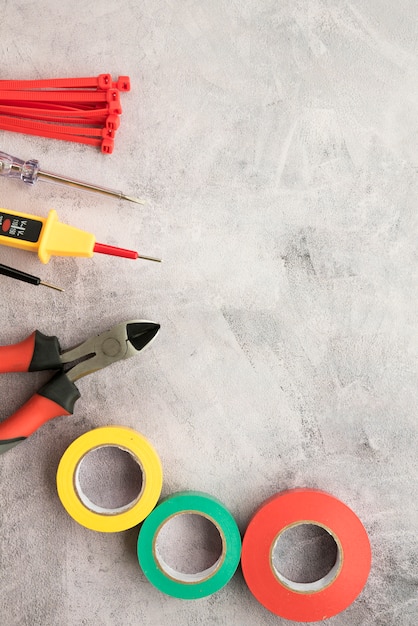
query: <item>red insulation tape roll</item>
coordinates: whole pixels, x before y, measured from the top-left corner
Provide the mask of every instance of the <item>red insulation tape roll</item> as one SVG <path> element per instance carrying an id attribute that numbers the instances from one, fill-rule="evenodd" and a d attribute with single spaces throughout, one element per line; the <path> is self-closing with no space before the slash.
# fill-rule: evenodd
<path id="1" fill-rule="evenodd" d="M 367 580 L 371 565 L 371 550 L 368 536 L 360 520 L 350 508 L 332 496 L 320 491 L 308 489 L 299 489 L 279 493 L 263 503 L 250 521 L 243 540 L 241 561 L 244 577 L 251 592 L 262 605 L 273 613 L 285 619 L 302 622 L 309 622 L 327 619 L 345 610 L 361 592 Z M 325 576 L 319 580 L 311 583 L 297 583 L 288 579 L 279 572 L 273 563 L 273 550 L 280 536 L 288 529 L 299 524 L 312 524 L 322 527 L 332 536 L 337 545 L 337 556 L 335 564 Z"/>

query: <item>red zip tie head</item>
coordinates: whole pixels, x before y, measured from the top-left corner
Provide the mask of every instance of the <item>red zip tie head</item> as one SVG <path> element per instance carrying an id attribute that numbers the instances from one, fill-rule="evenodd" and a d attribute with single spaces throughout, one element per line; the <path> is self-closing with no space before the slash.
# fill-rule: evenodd
<path id="1" fill-rule="evenodd" d="M 111 75 L 109 74 L 100 74 L 97 78 L 98 89 L 106 90 L 113 87 Z"/>
<path id="2" fill-rule="evenodd" d="M 108 104 L 109 110 L 110 113 L 121 114 L 122 110 L 120 102 L 119 91 L 113 88 L 106 91 L 106 100 Z"/>
<path id="3" fill-rule="evenodd" d="M 120 117 L 116 114 L 112 114 L 108 115 L 105 121 L 105 124 L 106 128 L 116 131 L 119 128 L 120 124 Z"/>
<path id="4" fill-rule="evenodd" d="M 101 143 L 101 152 L 105 154 L 111 154 L 113 153 L 114 145 L 114 140 L 111 138 L 104 138 Z"/>
<path id="5" fill-rule="evenodd" d="M 119 76 L 117 82 L 112 84 L 113 87 L 118 89 L 119 91 L 126 92 L 130 91 L 131 88 L 130 83 L 130 77 L 128 76 Z"/>
<path id="6" fill-rule="evenodd" d="M 115 133 L 114 129 L 106 127 L 98 130 L 102 138 L 109 138 L 114 139 L 115 135 Z"/>
<path id="7" fill-rule="evenodd" d="M 114 88 L 110 89 L 109 89 L 106 94 L 106 98 L 107 102 L 114 102 L 119 103 L 120 99 L 119 98 L 119 93 L 118 89 Z"/>
<path id="8" fill-rule="evenodd" d="M 117 82 L 112 82 L 111 74 L 100 74 L 97 79 L 98 88 L 103 90 L 112 89 L 116 89 L 122 92 L 126 92 L 130 91 L 130 76 L 119 76 Z"/>

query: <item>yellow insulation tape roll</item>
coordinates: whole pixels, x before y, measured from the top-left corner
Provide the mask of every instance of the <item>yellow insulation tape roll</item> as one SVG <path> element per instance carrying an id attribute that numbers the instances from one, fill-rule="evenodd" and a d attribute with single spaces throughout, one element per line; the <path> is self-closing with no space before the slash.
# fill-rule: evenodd
<path id="1" fill-rule="evenodd" d="M 89 431 L 78 438 L 69 446 L 62 457 L 57 470 L 57 488 L 59 497 L 68 514 L 76 521 L 87 528 L 100 532 L 118 532 L 134 527 L 146 518 L 155 506 L 160 496 L 162 487 L 162 469 L 160 460 L 154 448 L 141 434 L 130 428 L 114 426 L 108 426 Z M 88 453 L 102 447 L 116 447 L 129 453 L 138 464 L 142 472 L 142 487 L 140 492 L 134 500 L 125 506 L 113 509 L 105 508 L 94 504 L 82 491 L 79 478 L 80 466 L 84 458 Z"/>

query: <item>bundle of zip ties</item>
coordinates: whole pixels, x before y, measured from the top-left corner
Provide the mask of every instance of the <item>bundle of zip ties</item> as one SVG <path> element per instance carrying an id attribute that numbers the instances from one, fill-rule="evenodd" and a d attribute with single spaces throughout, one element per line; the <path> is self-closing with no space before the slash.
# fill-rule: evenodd
<path id="1" fill-rule="evenodd" d="M 115 133 L 119 127 L 122 110 L 120 102 L 120 92 L 130 91 L 130 80 L 128 76 L 120 76 L 117 82 L 113 82 L 110 74 L 101 74 L 97 77 L 79 78 L 31 80 L 0 80 L 0 129 L 3 130 L 87 144 L 100 148 L 102 153 L 111 154 L 113 150 Z"/>

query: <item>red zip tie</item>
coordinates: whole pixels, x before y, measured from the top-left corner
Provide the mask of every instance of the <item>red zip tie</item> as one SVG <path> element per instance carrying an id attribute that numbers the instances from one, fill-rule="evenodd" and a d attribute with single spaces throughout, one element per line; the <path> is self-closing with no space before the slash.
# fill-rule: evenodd
<path id="1" fill-rule="evenodd" d="M 3 112 L 0 106 L 0 118 L 2 118 L 5 123 L 11 122 L 14 120 L 24 124 L 25 120 L 32 120 L 48 122 L 59 124 L 100 125 L 108 129 L 115 131 L 120 127 L 120 117 L 114 114 L 84 117 L 73 117 L 39 114 L 26 112 L 24 115 L 17 116 L 11 115 L 2 115 Z"/>
<path id="2" fill-rule="evenodd" d="M 120 91 L 130 91 L 130 80 L 128 76 L 119 76 L 118 81 L 113 82 L 110 74 L 101 74 L 97 77 L 9 81 L 0 79 L 0 129 L 27 134 L 82 143 L 99 147 L 105 153 L 112 153 L 114 145 L 114 135 L 120 124 L 119 116 L 122 112 L 120 101 Z"/>
<path id="3" fill-rule="evenodd" d="M 77 78 L 60 78 L 24 80 L 0 80 L 0 89 L 9 90 L 50 89 L 81 88 L 93 88 L 108 89 L 112 87 L 112 78 L 110 74 L 101 74 L 97 77 Z"/>
<path id="4" fill-rule="evenodd" d="M 96 109 L 86 112 L 82 110 L 69 111 L 42 109 L 38 109 L 27 107 L 17 107 L 5 105 L 0 105 L 0 115 L 22 118 L 26 118 L 51 120 L 54 118 L 58 118 L 63 120 L 67 123 L 73 123 L 73 120 L 81 120 L 85 123 L 89 123 L 90 119 L 105 119 L 108 114 L 108 109 Z"/>
<path id="5" fill-rule="evenodd" d="M 45 123 L 37 121 L 27 120 L 23 120 L 20 118 L 13 118 L 0 115 L 0 124 L 1 126 L 5 125 L 14 127 L 24 128 L 30 130 L 35 130 L 44 131 L 58 134 L 56 135 L 67 134 L 71 134 L 85 136 L 91 136 L 104 138 L 109 137 L 114 138 L 115 129 L 102 125 L 97 127 L 87 126 L 80 126 L 82 127 L 63 125 L 58 125 L 51 123 Z"/>
<path id="6" fill-rule="evenodd" d="M 58 114 L 52 114 L 26 112 L 20 115 L 4 114 L 4 113 L 0 106 L 0 115 L 5 121 L 10 120 L 10 121 L 15 120 L 22 122 L 26 120 L 48 122 L 58 124 L 91 125 L 98 124 L 105 126 L 107 121 L 107 117 L 119 119 L 117 115 L 104 116 L 104 115 L 84 117 L 73 117 L 61 116 Z"/>
<path id="7" fill-rule="evenodd" d="M 37 91 L 26 90 L 17 92 L 12 90 L 0 90 L 0 100 L 17 99 L 20 101 L 52 102 L 56 102 L 60 103 L 65 102 L 71 103 L 78 102 L 82 103 L 101 102 L 116 102 L 119 97 L 119 92 L 115 89 L 111 89 L 106 91 L 95 91 L 91 92 L 83 90 L 75 91 L 57 91 L 53 90 Z"/>
<path id="8" fill-rule="evenodd" d="M 24 134 L 30 134 L 30 135 L 56 139 L 72 142 L 80 143 L 100 148 L 102 153 L 111 154 L 114 148 L 114 139 L 107 136 L 102 139 L 70 134 L 52 132 L 45 130 L 32 129 L 21 126 L 12 126 L 14 125 L 0 123 L 0 129 Z"/>
<path id="9" fill-rule="evenodd" d="M 11 100 L 15 99 L 18 93 L 18 100 L 22 102 L 26 101 L 35 102 L 41 101 L 45 103 L 49 102 L 56 103 L 81 103 L 79 104 L 88 103 L 107 102 L 120 108 L 119 90 L 115 89 L 110 89 L 106 91 L 96 91 L 92 92 L 84 91 L 30 91 L 11 91 L 4 90 L 0 91 L 0 103 L 5 100 Z"/>
<path id="10" fill-rule="evenodd" d="M 120 76 L 116 82 L 112 82 L 112 78 L 110 74 L 101 74 L 96 77 L 76 78 L 58 78 L 34 80 L 0 80 L 0 89 L 17 91 L 33 89 L 73 89 L 88 88 L 104 90 L 111 89 L 117 89 L 120 91 L 130 91 L 130 80 L 129 76 Z"/>
<path id="11" fill-rule="evenodd" d="M 94 109 L 87 111 L 82 111 L 78 110 L 72 111 L 68 111 L 41 109 L 35 109 L 23 107 L 16 107 L 0 105 L 0 115 L 4 115 L 19 118 L 36 119 L 46 121 L 51 121 L 67 123 L 91 123 L 103 121 L 106 127 L 118 129 L 120 125 L 120 117 L 116 114 L 110 114 L 108 108 L 98 109 Z"/>
<path id="12" fill-rule="evenodd" d="M 0 94 L 0 106 L 14 107 L 16 110 L 21 109 L 51 111 L 55 112 L 58 111 L 68 114 L 80 115 L 80 113 L 87 116 L 96 114 L 101 112 L 111 114 L 122 115 L 122 109 L 119 101 L 113 101 L 106 104 L 105 102 L 99 102 L 90 104 L 77 103 L 73 103 L 73 106 L 59 104 L 55 102 L 39 101 L 35 102 L 29 101 L 2 100 Z"/>
<path id="13" fill-rule="evenodd" d="M 81 110 L 79 106 L 72 106 L 55 103 L 36 102 L 15 100 L 0 100 L 0 107 L 5 107 L 15 109 L 18 114 L 27 110 L 30 110 L 54 111 L 52 112 L 61 111 L 67 114 L 79 114 L 80 110 Z"/>

